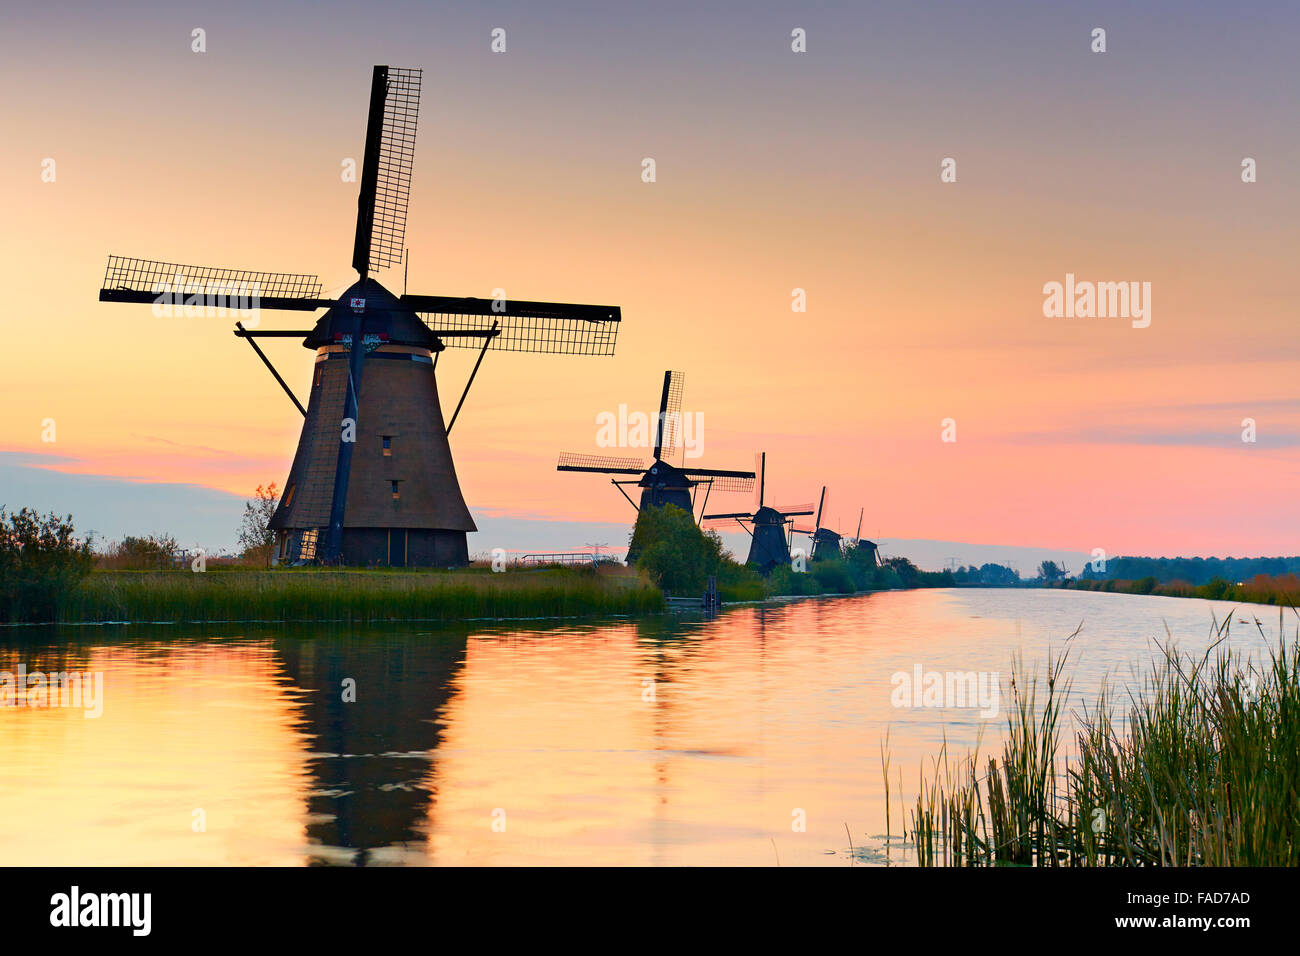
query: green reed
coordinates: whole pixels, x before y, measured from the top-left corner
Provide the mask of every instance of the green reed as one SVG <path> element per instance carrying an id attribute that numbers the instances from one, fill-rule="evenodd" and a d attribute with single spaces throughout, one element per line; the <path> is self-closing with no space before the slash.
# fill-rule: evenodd
<path id="1" fill-rule="evenodd" d="M 189 571 L 132 572 L 98 571 L 60 599 L 57 619 L 64 622 L 108 621 L 161 622 L 238 621 L 336 621 L 365 622 L 403 620 L 451 621 L 472 618 L 513 618 L 642 613 L 663 609 L 662 594 L 654 585 L 639 577 L 603 575 L 580 569 L 512 570 L 500 575 L 471 569 L 462 571 L 212 570 L 203 574 Z"/>
<path id="2" fill-rule="evenodd" d="M 1220 649 L 1229 632 L 1231 619 L 1215 625 L 1211 647 L 1200 657 L 1187 657 L 1164 645 L 1138 690 L 1127 695 L 1126 722 L 1116 721 L 1113 693 L 1104 687 L 1095 709 L 1076 716 L 1075 753 L 1064 759 L 1061 753 L 1062 710 L 1070 685 L 1061 681 L 1069 651 L 1048 662 L 1046 688 L 1017 661 L 1013 662 L 1006 739 L 1000 759 L 991 756 L 980 775 L 974 756 L 952 767 L 944 744 L 929 776 L 922 774 L 917 802 L 905 829 L 922 866 L 1034 865 L 1039 866 L 1241 865 L 1296 866 L 1300 858 L 1300 627 L 1288 645 L 1281 617 L 1277 645 L 1266 666 L 1252 668 L 1240 653 Z"/>

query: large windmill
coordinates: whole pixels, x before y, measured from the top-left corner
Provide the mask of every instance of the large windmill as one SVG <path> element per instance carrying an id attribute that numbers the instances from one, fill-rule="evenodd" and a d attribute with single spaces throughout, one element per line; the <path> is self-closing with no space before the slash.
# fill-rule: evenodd
<path id="1" fill-rule="evenodd" d="M 277 534 L 277 559 L 290 562 L 310 560 L 357 565 L 458 565 L 468 562 L 466 533 L 477 530 L 460 490 L 447 438 L 487 349 L 587 355 L 613 355 L 621 314 L 618 307 L 391 293 L 370 276 L 376 271 L 402 262 L 422 71 L 374 66 L 352 262 L 360 278 L 336 300 L 323 298 L 317 276 L 199 267 L 110 256 L 99 300 L 183 306 L 187 314 L 256 314 L 256 310 L 326 311 L 310 330 L 252 330 L 237 321 L 235 334 L 246 339 L 306 419 L 283 495 L 270 524 Z M 310 396 L 305 409 L 255 341 L 262 337 L 296 338 L 317 354 Z M 447 347 L 477 348 L 479 355 L 450 421 L 445 424 L 434 374 L 439 354 Z"/>
<path id="2" fill-rule="evenodd" d="M 812 504 L 782 505 L 769 506 L 764 504 L 765 488 L 765 452 L 757 455 L 756 468 L 758 472 L 754 508 L 751 512 L 703 515 L 703 520 L 712 528 L 726 527 L 733 520 L 751 535 L 751 544 L 746 563 L 755 567 L 761 574 L 767 574 L 779 564 L 789 564 L 791 559 L 787 526 L 794 517 L 814 514 Z"/>
<path id="3" fill-rule="evenodd" d="M 666 370 L 656 424 L 652 460 L 648 465 L 642 458 L 590 455 L 564 452 L 559 455 L 557 471 L 633 476 L 622 480 L 611 478 L 611 482 L 637 510 L 673 504 L 690 514 L 694 514 L 697 487 L 704 484 L 705 493 L 701 509 L 706 506 L 709 495 L 714 490 L 731 493 L 748 493 L 754 490 L 755 471 L 677 467 L 665 460 L 673 457 L 682 439 L 681 403 L 684 384 L 684 373 Z M 641 488 L 639 504 L 626 494 L 622 486 L 635 484 Z"/>
<path id="4" fill-rule="evenodd" d="M 815 561 L 841 557 L 842 551 L 842 537 L 838 532 L 823 526 L 822 519 L 827 503 L 827 488 L 823 485 L 817 508 L 815 523 L 810 527 L 796 524 L 793 528 L 794 532 L 811 536 L 811 559 Z"/>

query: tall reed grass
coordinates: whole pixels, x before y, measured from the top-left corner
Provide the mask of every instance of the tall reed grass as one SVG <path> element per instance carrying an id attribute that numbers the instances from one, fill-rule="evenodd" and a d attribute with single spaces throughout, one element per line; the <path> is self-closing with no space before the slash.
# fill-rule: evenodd
<path id="1" fill-rule="evenodd" d="M 1252 667 L 1239 653 L 1220 649 L 1229 634 L 1231 618 L 1216 626 L 1210 648 L 1200 657 L 1188 657 L 1165 645 L 1139 689 L 1127 694 L 1126 720 L 1117 720 L 1114 694 L 1104 688 L 1095 708 L 1078 716 L 1074 753 L 1061 755 L 1062 709 L 1071 689 L 1063 679 L 1069 651 L 1048 662 L 1045 687 L 1017 661 L 1013 664 L 1006 738 L 1000 759 L 990 756 L 981 775 L 974 756 L 952 766 L 943 747 L 929 778 L 924 777 L 905 832 L 921 866 L 1033 865 L 1038 866 L 1296 866 L 1300 859 L 1300 627 L 1288 644 L 1280 616 L 1277 643 L 1266 666 Z M 883 757 L 888 800 L 888 761 Z"/>
<path id="2" fill-rule="evenodd" d="M 218 571 L 95 572 L 59 600 L 57 619 L 64 622 L 112 621 L 159 622 L 239 621 L 321 621 L 458 620 L 470 618 L 542 617 L 642 613 L 663 608 L 662 593 L 644 578 L 595 574 L 591 570 L 561 569 L 494 574 L 480 571 L 347 571 L 306 569 L 277 571 L 222 570 Z"/>

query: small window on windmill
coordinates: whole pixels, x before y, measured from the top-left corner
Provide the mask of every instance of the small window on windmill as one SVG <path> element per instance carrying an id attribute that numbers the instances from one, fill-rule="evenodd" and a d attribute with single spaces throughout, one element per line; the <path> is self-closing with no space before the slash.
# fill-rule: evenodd
<path id="1" fill-rule="evenodd" d="M 296 486 L 291 483 L 283 499 L 282 505 L 286 510 L 291 506 Z"/>
<path id="2" fill-rule="evenodd" d="M 322 379 L 323 367 L 321 364 L 317 364 L 315 372 L 314 382 L 314 386 L 319 387 L 321 384 Z"/>
<path id="3" fill-rule="evenodd" d="M 300 543 L 299 558 L 303 560 L 311 560 L 315 558 L 318 535 L 318 529 L 312 529 L 302 532 Z"/>
<path id="4" fill-rule="evenodd" d="M 393 500 L 398 500 L 400 497 L 399 484 L 400 484 L 398 480 L 392 480 L 391 483 L 392 496 Z"/>
<path id="5" fill-rule="evenodd" d="M 386 457 L 391 457 L 392 453 L 392 436 L 382 436 L 382 443 L 383 455 Z"/>

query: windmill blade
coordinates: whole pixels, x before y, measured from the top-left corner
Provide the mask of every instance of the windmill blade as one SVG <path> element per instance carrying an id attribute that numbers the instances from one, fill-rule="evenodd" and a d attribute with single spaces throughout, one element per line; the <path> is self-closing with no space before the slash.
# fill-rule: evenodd
<path id="1" fill-rule="evenodd" d="M 557 471 L 569 471 L 611 474 L 629 474 L 642 475 L 646 469 L 646 463 L 640 459 L 563 452 L 558 456 Z"/>
<path id="2" fill-rule="evenodd" d="M 422 70 L 374 66 L 354 247 L 353 265 L 363 278 L 369 273 L 402 262 L 404 249 L 404 235 L 409 198 L 421 85 Z"/>
<path id="3" fill-rule="evenodd" d="M 813 515 L 815 511 L 812 501 L 807 503 L 776 505 L 769 506 L 774 510 L 780 514 L 787 517 L 794 515 Z"/>
<path id="4" fill-rule="evenodd" d="M 666 371 L 657 421 L 654 455 L 656 460 L 672 456 L 681 439 L 681 414 L 682 394 L 684 386 L 684 373 L 673 371 Z"/>
<path id="5" fill-rule="evenodd" d="M 443 341 L 447 347 L 481 348 L 481 343 L 471 338 L 461 338 L 467 332 L 480 332 L 491 328 L 494 321 L 499 323 L 500 332 L 489 344 L 490 350 L 568 354 L 613 355 L 622 312 L 618 306 L 559 303 L 524 300 L 462 298 L 413 294 L 404 294 L 400 300 L 420 316 L 437 336 L 446 332 L 460 333 Z"/>
<path id="6" fill-rule="evenodd" d="M 793 524 L 792 527 L 794 532 L 810 536 L 815 534 L 816 529 L 805 525 Z"/>
<path id="7" fill-rule="evenodd" d="M 765 452 L 755 452 L 755 472 L 757 479 L 754 491 L 754 511 L 756 512 L 763 507 L 763 503 L 765 480 Z"/>
<path id="8" fill-rule="evenodd" d="M 712 491 L 727 493 L 752 493 L 755 487 L 755 477 L 753 473 L 703 469 L 683 472 L 691 481 L 710 482 Z"/>
<path id="9" fill-rule="evenodd" d="M 820 499 L 817 508 L 817 514 L 814 527 L 819 529 L 822 525 L 822 517 L 826 500 L 827 487 L 823 485 Z"/>
<path id="10" fill-rule="evenodd" d="M 735 530 L 737 523 L 748 533 L 753 534 L 744 523 L 752 520 L 752 514 L 746 513 L 726 515 L 706 515 L 701 518 L 701 527 L 707 530 Z"/>
<path id="11" fill-rule="evenodd" d="M 184 306 L 223 309 L 277 309 L 299 311 L 313 311 L 333 305 L 333 300 L 320 298 L 321 282 L 317 276 L 189 265 L 109 255 L 99 301 L 143 303 L 163 303 L 178 307 Z"/>
<path id="12" fill-rule="evenodd" d="M 855 534 L 855 540 L 860 540 L 861 532 L 861 528 L 863 517 L 864 511 L 864 507 L 860 509 L 860 513 L 859 520 Z"/>

